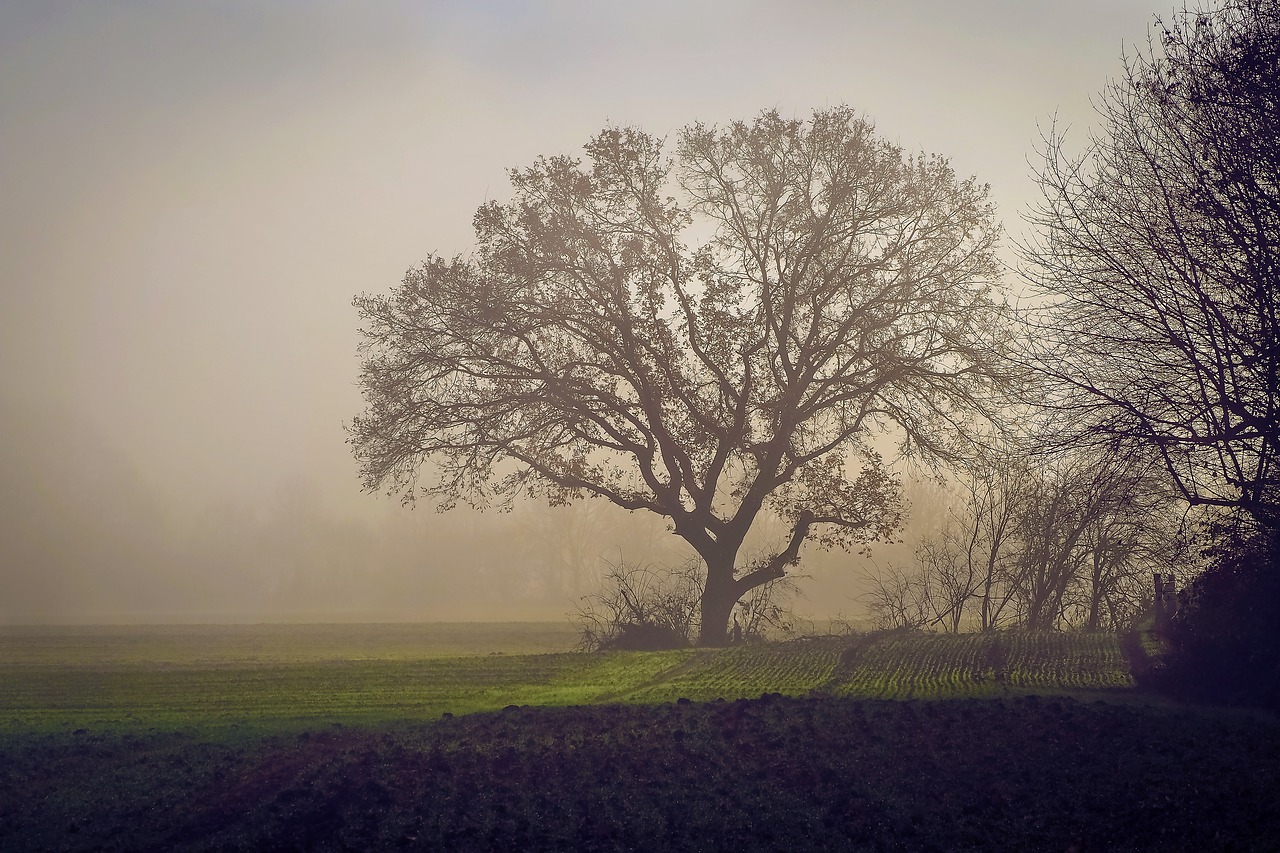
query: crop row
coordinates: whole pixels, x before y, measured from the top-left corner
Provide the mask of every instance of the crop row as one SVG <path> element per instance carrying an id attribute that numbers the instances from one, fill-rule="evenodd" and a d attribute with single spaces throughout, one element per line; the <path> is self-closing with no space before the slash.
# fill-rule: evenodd
<path id="1" fill-rule="evenodd" d="M 866 698 L 935 698 L 997 695 L 1007 691 L 1048 691 L 1126 688 L 1133 682 L 1117 636 L 1109 634 L 978 634 L 956 635 L 902 632 L 890 632 L 872 635 L 811 639 L 761 646 L 738 647 L 695 659 L 663 681 L 647 685 L 626 698 L 635 701 L 668 701 L 680 697 L 698 700 L 744 698 L 772 691 L 794 696 L 814 692 Z"/>
<path id="2" fill-rule="evenodd" d="M 754 697 L 766 692 L 799 695 L 819 688 L 832 677 L 842 651 L 848 643 L 848 639 L 835 637 L 798 640 L 785 643 L 739 646 L 699 660 L 697 665 L 638 691 L 627 698 L 636 701 L 655 702 L 686 698 L 697 701 L 719 698 L 730 699 Z"/>
<path id="3" fill-rule="evenodd" d="M 1118 637 L 1113 634 L 1089 633 L 1070 634 L 1056 633 L 1017 633 L 1003 635 L 1005 679 L 1010 686 L 1028 688 L 1060 687 L 1066 689 L 1100 689 L 1132 687 L 1133 680 Z"/>
<path id="4" fill-rule="evenodd" d="M 878 698 L 931 698 L 962 695 L 971 696 L 989 693 L 996 683 L 991 658 L 993 637 L 985 635 L 891 634 L 856 650 L 844 678 L 831 689 L 836 695 Z"/>

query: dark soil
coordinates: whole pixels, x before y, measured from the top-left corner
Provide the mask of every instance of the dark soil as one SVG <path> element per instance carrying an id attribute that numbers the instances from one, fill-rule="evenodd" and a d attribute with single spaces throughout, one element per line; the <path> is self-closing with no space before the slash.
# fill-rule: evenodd
<path id="1" fill-rule="evenodd" d="M 1272 716 L 1080 701 L 1063 698 L 889 702 L 770 696 L 752 701 L 568 708 L 523 708 L 375 730 L 334 729 L 284 737 L 213 739 L 183 733 L 36 735 L 0 737 L 0 850 L 779 850 L 1257 851 L 1280 849 L 1280 723 Z"/>

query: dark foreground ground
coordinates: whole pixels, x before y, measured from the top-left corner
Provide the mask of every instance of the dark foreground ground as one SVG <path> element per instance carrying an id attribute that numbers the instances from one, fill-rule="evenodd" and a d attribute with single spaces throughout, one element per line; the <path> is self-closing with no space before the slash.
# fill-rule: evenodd
<path id="1" fill-rule="evenodd" d="M 1280 724 L 1274 717 L 1054 698 L 894 702 L 769 696 L 750 701 L 642 706 L 527 708 L 370 730 L 342 729 L 267 737 L 154 732 L 0 736 L 0 850 L 785 850 L 1280 851 Z"/>

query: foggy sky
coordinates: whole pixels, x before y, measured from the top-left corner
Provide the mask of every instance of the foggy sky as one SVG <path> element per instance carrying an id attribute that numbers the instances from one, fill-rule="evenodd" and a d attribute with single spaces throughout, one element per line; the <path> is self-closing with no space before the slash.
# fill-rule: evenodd
<path id="1" fill-rule="evenodd" d="M 424 511 L 407 521 L 394 501 L 361 495 L 341 424 L 359 411 L 354 293 L 386 290 L 427 253 L 464 253 L 472 243 L 471 217 L 480 202 L 508 196 L 505 172 L 543 154 L 572 153 L 608 122 L 670 135 L 687 123 L 745 119 L 768 107 L 803 119 L 814 109 L 845 103 L 875 119 L 880 133 L 906 146 L 949 156 L 957 172 L 989 183 L 1009 232 L 1020 232 L 1019 212 L 1034 196 L 1027 160 L 1055 112 L 1079 143 L 1092 118 L 1088 99 L 1119 72 L 1122 47 L 1144 42 L 1153 13 L 1170 11 L 1147 0 L 915 2 L 592 2 L 116 2 L 0 1 L 0 535 L 0 622 L 241 612 L 267 619 L 290 595 L 281 560 L 234 538 L 236 530 L 274 531 L 297 503 L 310 515 L 290 529 L 304 539 L 320 526 L 347 562 L 296 582 L 311 590 L 307 613 L 382 612 L 394 602 L 429 618 L 446 618 L 463 581 L 378 541 L 408 526 L 425 542 L 452 522 Z M 473 556 L 500 574 L 515 557 Z M 299 577 L 310 571 L 295 545 L 287 550 Z M 509 600 L 499 617 L 531 610 Z M 349 578 L 316 586 L 321 575 Z"/>

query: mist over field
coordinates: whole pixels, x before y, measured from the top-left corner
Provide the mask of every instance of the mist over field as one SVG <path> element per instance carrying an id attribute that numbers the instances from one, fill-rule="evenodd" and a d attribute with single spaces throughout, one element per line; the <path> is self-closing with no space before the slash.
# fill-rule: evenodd
<path id="1" fill-rule="evenodd" d="M 10 623 L 43 622 L 471 621 L 560 619 L 576 608 L 579 597 L 595 589 L 604 570 L 620 561 L 676 566 L 692 556 L 658 519 L 628 513 L 599 501 L 556 509 L 526 501 L 509 513 L 483 513 L 463 507 L 443 515 L 424 505 L 408 511 L 389 499 L 367 498 L 383 513 L 343 512 L 326 503 L 315 481 L 301 476 L 285 480 L 270 493 L 243 501 L 205 497 L 186 503 L 164 501 L 141 467 L 82 424 L 76 429 L 68 412 L 40 422 L 24 409 L 0 460 L 5 481 L 27 486 L 0 494 L 5 569 L 2 616 Z M 805 561 L 806 593 L 800 609 L 820 617 L 850 615 L 858 608 L 860 557 L 815 551 Z M 908 550 L 881 548 L 905 560 Z"/>
<path id="2" fill-rule="evenodd" d="M 509 514 L 402 508 L 393 497 L 362 495 L 344 429 L 359 410 L 355 293 L 384 293 L 428 253 L 466 254 L 477 205 L 510 196 L 505 171 L 546 154 L 572 153 L 609 122 L 669 135 L 690 122 L 725 123 L 771 107 L 790 118 L 841 102 L 867 114 L 890 141 L 950 157 L 957 174 L 988 182 L 1007 231 L 1020 234 L 1019 212 L 1035 191 L 1027 161 L 1053 115 L 1083 132 L 1092 120 L 1088 98 L 1116 73 L 1123 43 L 1144 39 L 1152 13 L 1168 11 L 1145 0 L 1051 4 L 1007 2 L 790 3 L 524 4 L 493 2 L 89 4 L 20 0 L 0 4 L 0 623 L 560 619 L 595 587 L 608 562 L 679 564 L 690 552 L 657 520 L 592 501 L 563 509 L 521 502 Z M 808 548 L 803 555 L 801 615 L 858 617 L 865 558 Z M 877 550 L 876 563 L 904 559 L 942 510 L 924 490 L 900 546 Z"/>

